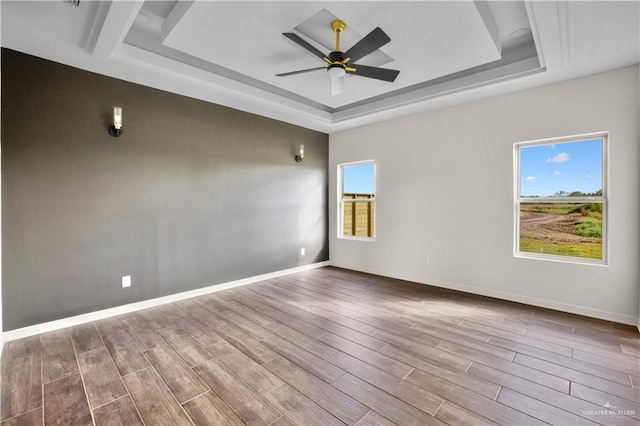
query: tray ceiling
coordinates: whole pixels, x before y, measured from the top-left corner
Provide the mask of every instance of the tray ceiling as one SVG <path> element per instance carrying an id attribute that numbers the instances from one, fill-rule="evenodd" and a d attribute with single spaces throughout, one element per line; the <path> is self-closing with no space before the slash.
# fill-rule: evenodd
<path id="1" fill-rule="evenodd" d="M 2 45 L 59 62 L 328 132 L 498 94 L 639 63 L 639 12 L 638 2 L 538 2 L 512 1 L 340 2 L 148 1 L 80 2 L 79 8 L 58 1 L 38 2 L 2 2 Z M 277 73 L 323 66 L 323 62 L 283 36 L 282 32 L 294 32 L 325 53 L 333 50 L 334 36 L 328 24 L 337 17 L 349 26 L 341 38 L 344 51 L 376 27 L 380 27 L 392 38 L 390 43 L 361 60 L 362 64 L 401 70 L 394 83 L 347 75 L 342 94 L 330 96 L 330 78 L 324 70 L 287 77 L 275 77 Z"/>

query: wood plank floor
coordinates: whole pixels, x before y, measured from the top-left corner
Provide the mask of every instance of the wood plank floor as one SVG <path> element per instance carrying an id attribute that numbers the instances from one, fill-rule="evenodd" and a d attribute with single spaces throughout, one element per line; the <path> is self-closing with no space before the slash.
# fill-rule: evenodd
<path id="1" fill-rule="evenodd" d="M 550 424 L 565 425 L 640 425 L 640 334 L 632 327 L 498 300 L 328 267 L 216 293 L 7 343 L 2 358 L 1 383 L 1 425 L 117 425 L 247 424 L 252 425 L 389 425 L 393 424 L 508 425 Z"/>

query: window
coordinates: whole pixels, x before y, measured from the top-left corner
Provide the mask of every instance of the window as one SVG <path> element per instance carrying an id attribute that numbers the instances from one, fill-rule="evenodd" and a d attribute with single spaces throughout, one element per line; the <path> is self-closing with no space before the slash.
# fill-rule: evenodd
<path id="1" fill-rule="evenodd" d="M 605 264 L 607 260 L 607 145 L 608 133 L 598 133 L 550 140 L 515 143 L 515 171 L 516 179 L 515 210 L 515 256 L 532 257 Z"/>
<path id="2" fill-rule="evenodd" d="M 375 163 L 370 161 L 338 165 L 339 179 L 339 226 L 338 237 L 355 238 L 374 239 L 375 235 Z"/>

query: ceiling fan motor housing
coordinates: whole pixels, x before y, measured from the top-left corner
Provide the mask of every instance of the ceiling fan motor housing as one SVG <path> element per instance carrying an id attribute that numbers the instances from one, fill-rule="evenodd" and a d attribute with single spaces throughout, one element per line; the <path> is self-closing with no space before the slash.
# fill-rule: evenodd
<path id="1" fill-rule="evenodd" d="M 340 62 L 344 60 L 344 53 L 339 51 L 334 51 L 329 53 L 329 58 L 331 62 Z"/>

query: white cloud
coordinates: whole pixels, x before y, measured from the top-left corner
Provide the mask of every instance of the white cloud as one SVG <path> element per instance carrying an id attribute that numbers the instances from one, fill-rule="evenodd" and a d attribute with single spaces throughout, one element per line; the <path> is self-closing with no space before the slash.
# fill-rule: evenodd
<path id="1" fill-rule="evenodd" d="M 592 179 L 593 177 L 593 176 L 590 172 L 586 172 L 588 173 L 584 175 L 584 178 L 587 179 Z"/>
<path id="2" fill-rule="evenodd" d="M 557 176 L 561 174 L 560 171 L 554 171 L 554 175 Z"/>
<path id="3" fill-rule="evenodd" d="M 557 163 L 561 163 L 569 161 L 570 157 L 568 153 L 560 153 L 553 157 L 546 160 L 547 163 L 552 163 L 550 162 Z"/>
<path id="4" fill-rule="evenodd" d="M 530 177 L 526 177 L 525 181 L 528 183 L 532 183 L 536 182 L 536 178 L 532 176 L 528 176 Z"/>

